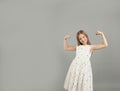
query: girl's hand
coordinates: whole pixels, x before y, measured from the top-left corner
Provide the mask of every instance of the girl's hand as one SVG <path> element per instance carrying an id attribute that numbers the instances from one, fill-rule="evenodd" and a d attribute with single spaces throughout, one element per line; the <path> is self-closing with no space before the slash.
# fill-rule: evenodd
<path id="1" fill-rule="evenodd" d="M 70 34 L 66 34 L 68 35 L 65 35 L 64 39 L 66 40 L 72 36 Z"/>
<path id="2" fill-rule="evenodd" d="M 102 35 L 104 33 L 100 31 L 98 31 L 97 30 L 96 35 Z"/>

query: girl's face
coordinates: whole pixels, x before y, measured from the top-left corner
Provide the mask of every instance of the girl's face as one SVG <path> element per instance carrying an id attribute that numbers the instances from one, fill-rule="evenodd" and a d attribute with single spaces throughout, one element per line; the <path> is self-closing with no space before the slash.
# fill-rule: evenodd
<path id="1" fill-rule="evenodd" d="M 87 37 L 83 34 L 79 34 L 79 39 L 80 43 L 82 43 L 84 45 L 88 44 L 87 43 Z"/>

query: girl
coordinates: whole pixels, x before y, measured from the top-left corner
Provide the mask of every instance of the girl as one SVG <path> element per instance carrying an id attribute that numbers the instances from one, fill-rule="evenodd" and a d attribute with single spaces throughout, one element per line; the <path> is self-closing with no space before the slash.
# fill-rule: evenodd
<path id="1" fill-rule="evenodd" d="M 89 40 L 88 36 L 85 32 L 84 30 L 79 30 L 81 31 L 78 31 L 76 36 L 77 40 L 77 44 L 79 44 L 75 46 L 71 46 L 67 44 L 67 39 L 71 37 L 69 34 L 64 37 L 64 50 L 75 51 L 76 49 L 76 55 L 71 64 L 67 73 L 66 78 L 64 84 L 65 91 L 66 90 L 71 91 L 93 91 L 93 81 L 92 70 L 90 60 L 91 54 L 96 50 L 97 50 L 107 47 L 108 45 L 107 41 L 103 32 L 98 31 L 97 30 L 96 35 L 101 35 L 102 39 L 102 43 L 100 44 L 95 45 L 91 45 L 91 44 Z"/>

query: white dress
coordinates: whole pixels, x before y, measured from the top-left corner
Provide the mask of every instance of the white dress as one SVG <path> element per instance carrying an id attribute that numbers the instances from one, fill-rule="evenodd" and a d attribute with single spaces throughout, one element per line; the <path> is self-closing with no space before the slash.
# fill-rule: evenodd
<path id="1" fill-rule="evenodd" d="M 91 57 L 90 46 L 91 45 L 78 45 L 80 46 L 76 46 L 76 55 L 75 57 L 71 63 L 71 64 L 68 70 L 65 81 L 64 82 L 64 89 L 70 91 L 93 91 L 93 83 L 92 70 L 90 58 Z"/>

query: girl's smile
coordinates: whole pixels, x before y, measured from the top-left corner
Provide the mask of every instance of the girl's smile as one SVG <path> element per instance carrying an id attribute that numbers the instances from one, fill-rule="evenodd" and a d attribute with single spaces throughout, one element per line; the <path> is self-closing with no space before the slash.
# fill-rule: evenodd
<path id="1" fill-rule="evenodd" d="M 79 37 L 79 41 L 84 45 L 88 44 L 87 43 L 87 38 L 84 34 L 80 34 Z"/>

